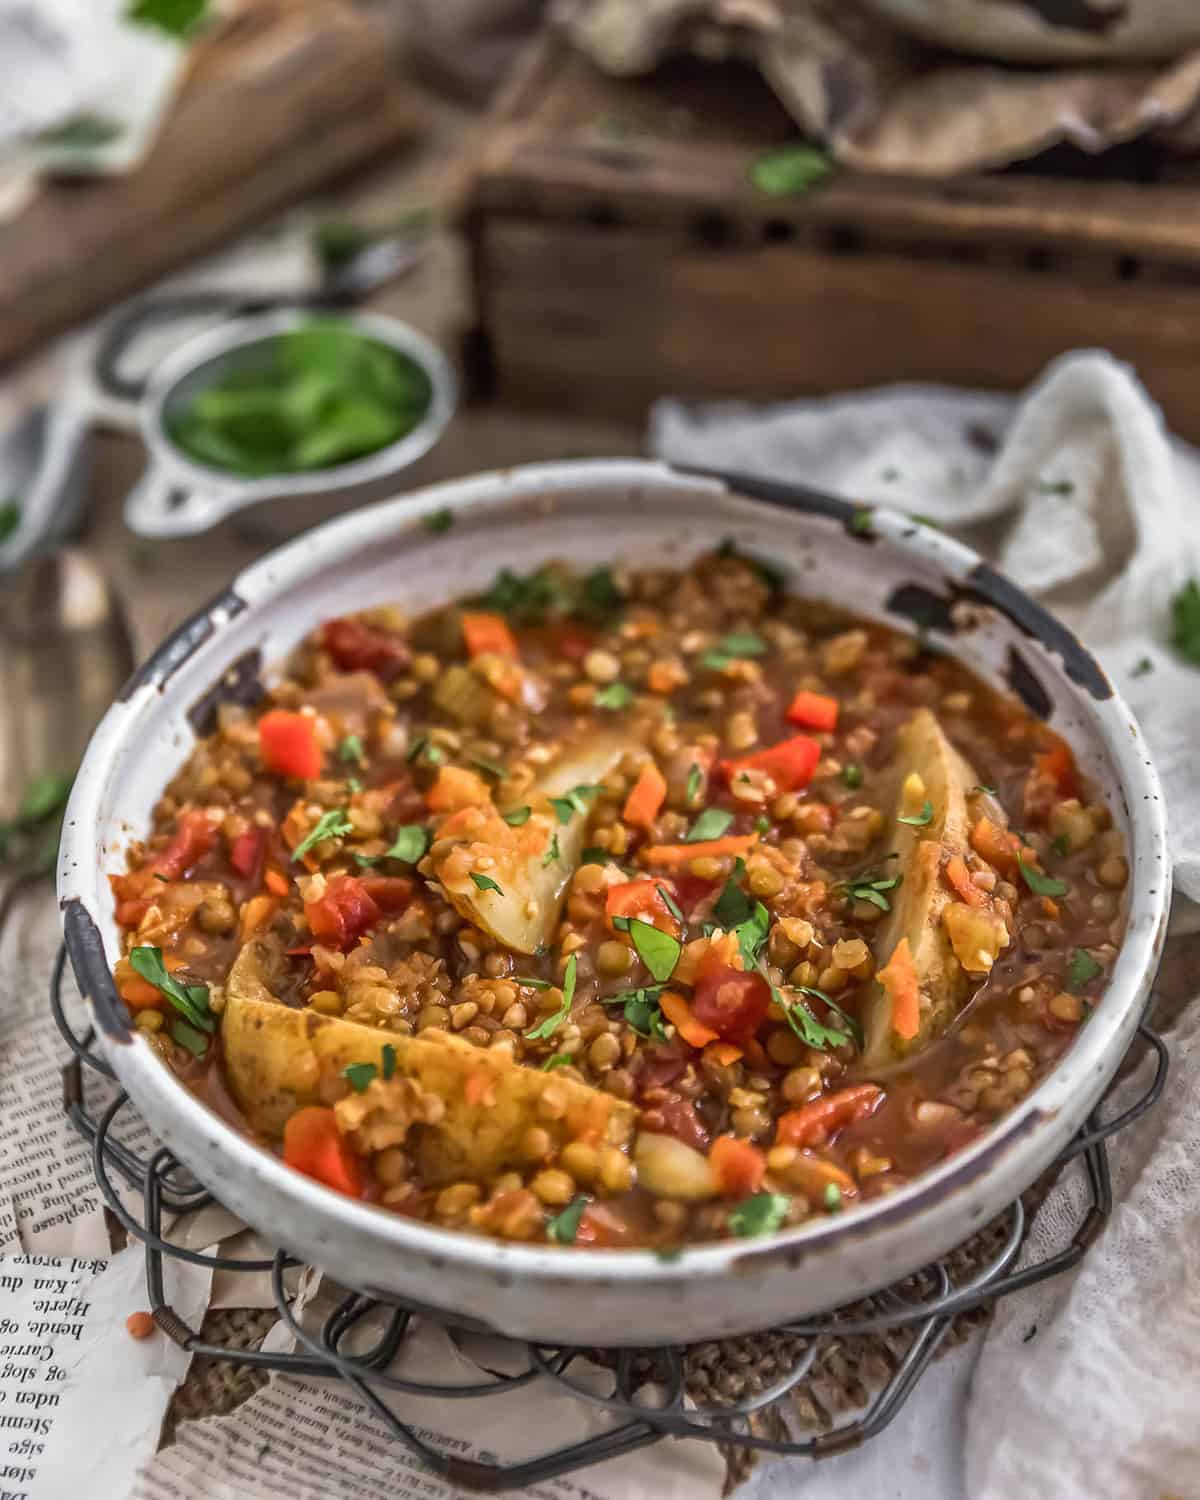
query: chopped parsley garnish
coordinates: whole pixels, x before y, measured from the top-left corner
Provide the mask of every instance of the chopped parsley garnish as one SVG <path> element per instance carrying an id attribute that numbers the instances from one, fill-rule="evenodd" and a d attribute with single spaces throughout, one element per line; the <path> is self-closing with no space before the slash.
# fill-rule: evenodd
<path id="1" fill-rule="evenodd" d="M 768 936 L 770 918 L 766 906 L 761 902 L 756 902 L 748 918 L 736 926 L 733 930 L 747 968 L 754 967 L 759 953 Z"/>
<path id="2" fill-rule="evenodd" d="M 556 1053 L 546 1059 L 541 1065 L 541 1070 L 549 1072 L 563 1066 L 570 1065 L 572 1061 L 571 1055 L 566 1053 Z"/>
<path id="3" fill-rule="evenodd" d="M 700 795 L 704 784 L 704 773 L 699 763 L 692 763 L 689 773 L 686 788 L 686 800 L 689 805 L 695 801 Z"/>
<path id="4" fill-rule="evenodd" d="M 485 758 L 476 756 L 471 758 L 470 764 L 485 774 L 494 777 L 499 780 L 503 780 L 507 774 L 504 767 L 498 763 Z"/>
<path id="5" fill-rule="evenodd" d="M 661 984 L 620 991 L 602 999 L 604 1005 L 621 1005 L 626 1022 L 634 1032 L 651 1040 L 666 1041 L 666 1034 L 658 997 L 665 986 Z"/>
<path id="6" fill-rule="evenodd" d="M 546 1232 L 549 1239 L 562 1244 L 574 1244 L 588 1200 L 585 1195 L 579 1194 L 558 1214 L 547 1221 Z"/>
<path id="7" fill-rule="evenodd" d="M 750 180 L 757 189 L 770 196 L 793 196 L 809 191 L 830 176 L 835 169 L 833 161 L 826 151 L 816 146 L 802 144 L 771 149 L 755 158 L 750 168 Z"/>
<path id="8" fill-rule="evenodd" d="M 581 580 L 575 580 L 548 564 L 523 577 L 506 568 L 500 571 L 488 592 L 474 601 L 482 608 L 501 613 L 516 624 L 542 625 L 550 618 L 575 614 L 597 625 L 609 624 L 622 610 L 625 600 L 610 571 L 605 568 L 596 569 Z"/>
<path id="9" fill-rule="evenodd" d="M 432 742 L 427 734 L 420 734 L 414 740 L 405 757 L 408 763 L 419 763 L 431 766 L 438 766 L 446 760 L 446 752 Z"/>
<path id="10" fill-rule="evenodd" d="M 171 1024 L 170 1031 L 171 1038 L 195 1057 L 203 1057 L 207 1052 L 210 1039 L 204 1032 L 197 1029 L 182 1019 L 177 1019 Z"/>
<path id="11" fill-rule="evenodd" d="M 435 534 L 442 534 L 448 531 L 453 526 L 455 519 L 454 514 L 448 507 L 444 507 L 424 517 L 422 523 L 425 529 Z"/>
<path id="12" fill-rule="evenodd" d="M 1068 969 L 1067 980 L 1069 987 L 1073 990 L 1080 988 L 1102 973 L 1103 969 L 1084 948 L 1075 948 Z"/>
<path id="13" fill-rule="evenodd" d="M 560 825 L 568 825 L 576 814 L 586 815 L 588 811 L 588 800 L 598 795 L 604 788 L 600 785 L 579 784 L 559 797 L 551 797 L 550 801 Z"/>
<path id="14" fill-rule="evenodd" d="M 728 1222 L 731 1231 L 738 1236 L 751 1237 L 774 1232 L 782 1226 L 791 1205 L 791 1199 L 785 1195 L 768 1192 L 760 1192 L 744 1200 L 729 1213 Z"/>
<path id="15" fill-rule="evenodd" d="M 552 836 L 550 843 L 542 860 L 542 868 L 546 868 L 551 864 L 561 861 L 561 856 L 557 831 Z"/>
<path id="16" fill-rule="evenodd" d="M 750 919 L 754 910 L 754 905 L 738 883 L 744 873 L 744 863 L 738 858 L 733 873 L 724 886 L 713 911 L 713 917 L 718 925 L 726 931 L 732 930 Z"/>
<path id="17" fill-rule="evenodd" d="M 674 919 L 680 923 L 681 927 L 685 925 L 685 920 L 682 912 L 669 891 L 660 883 L 656 887 L 658 893 Z"/>
<path id="18" fill-rule="evenodd" d="M 492 877 L 472 871 L 469 877 L 479 891 L 492 891 L 503 897 L 504 893 L 500 885 Z"/>
<path id="19" fill-rule="evenodd" d="M 1193 578 L 1171 599 L 1172 626 L 1171 643 L 1182 656 L 1193 665 L 1200 665 L 1200 584 Z"/>
<path id="20" fill-rule="evenodd" d="M 763 654 L 767 651 L 766 643 L 758 636 L 749 632 L 736 632 L 725 635 L 715 646 L 705 651 L 700 658 L 700 665 L 711 670 L 721 671 L 728 667 L 733 661 Z"/>
<path id="21" fill-rule="evenodd" d="M 926 799 L 918 813 L 914 815 L 897 817 L 897 822 L 911 826 L 918 827 L 926 826 L 932 822 L 934 814 L 934 809 L 931 799 Z"/>
<path id="22" fill-rule="evenodd" d="M 1130 675 L 1135 678 L 1139 678 L 1151 674 L 1154 669 L 1152 660 L 1147 656 L 1142 656 L 1130 671 Z"/>
<path id="23" fill-rule="evenodd" d="M 310 832 L 293 850 L 291 858 L 293 862 L 299 861 L 311 848 L 325 840 L 344 836 L 352 830 L 352 825 L 344 809 L 334 809 L 324 814 Z"/>
<path id="24" fill-rule="evenodd" d="M 344 737 L 337 746 L 337 758 L 344 763 L 352 763 L 361 765 L 365 758 L 364 747 L 360 736 L 351 734 Z"/>
<path id="25" fill-rule="evenodd" d="M 998 789 L 993 786 L 982 784 L 978 784 L 972 788 L 972 794 L 977 794 L 986 795 L 994 797 L 998 796 Z"/>
<path id="26" fill-rule="evenodd" d="M 861 787 L 864 777 L 863 768 L 856 763 L 849 763 L 842 769 L 841 778 L 847 788 L 854 789 Z"/>
<path id="27" fill-rule="evenodd" d="M 596 846 L 586 846 L 581 853 L 581 864 L 604 864 L 608 862 L 610 857 L 608 851 Z"/>
<path id="28" fill-rule="evenodd" d="M 1069 838 L 1065 833 L 1059 835 L 1053 839 L 1051 846 L 1054 853 L 1060 858 L 1065 857 L 1070 853 L 1070 843 Z"/>
<path id="29" fill-rule="evenodd" d="M 870 871 L 863 875 L 849 881 L 838 884 L 835 888 L 843 893 L 849 901 L 865 901 L 886 912 L 891 910 L 891 902 L 884 893 L 895 889 L 902 883 L 903 875 L 887 877 L 876 871 Z"/>
<path id="30" fill-rule="evenodd" d="M 627 707 L 633 700 L 634 696 L 633 690 L 626 684 L 619 682 L 613 682 L 602 688 L 595 694 L 594 701 L 595 706 L 606 709 L 617 710 Z"/>
<path id="31" fill-rule="evenodd" d="M 523 826 L 529 819 L 531 815 L 531 808 L 527 804 L 502 814 L 503 821 L 510 826 L 515 827 Z"/>
<path id="32" fill-rule="evenodd" d="M 830 1212 L 839 1212 L 843 1206 L 842 1190 L 836 1183 L 828 1183 L 825 1189 L 823 1200 L 826 1210 Z"/>
<path id="33" fill-rule="evenodd" d="M 734 814 L 724 809 L 708 808 L 701 812 L 684 838 L 686 842 L 701 842 L 720 838 L 734 822 Z"/>
<path id="34" fill-rule="evenodd" d="M 400 827 L 391 846 L 383 857 L 395 859 L 410 864 L 415 864 L 424 856 L 429 843 L 429 833 L 423 826 L 414 824 Z"/>
<path id="35" fill-rule="evenodd" d="M 844 1010 L 824 991 L 810 986 L 798 985 L 793 987 L 797 993 L 814 997 L 819 1000 L 843 1022 L 849 1030 L 858 1047 L 862 1048 L 864 1040 L 863 1030 L 859 1021 Z"/>
<path id="36" fill-rule="evenodd" d="M 161 949 L 151 946 L 139 946 L 132 949 L 129 955 L 130 965 L 139 976 L 158 989 L 187 1022 L 200 1031 L 211 1033 L 216 1030 L 216 1020 L 210 1009 L 208 987 L 202 984 L 185 986 L 173 977 L 166 968 Z"/>
<path id="37" fill-rule="evenodd" d="M 859 506 L 855 508 L 849 523 L 852 532 L 859 535 L 874 535 L 874 510 L 868 507 Z"/>
<path id="38" fill-rule="evenodd" d="M 547 990 L 554 987 L 551 982 L 540 978 L 524 976 L 514 976 L 513 982 L 519 985 L 533 988 L 539 990 Z"/>
<path id="39" fill-rule="evenodd" d="M 552 1035 L 568 1017 L 575 992 L 577 964 L 576 956 L 573 952 L 568 958 L 565 966 L 562 989 L 563 999 L 558 1009 L 553 1012 L 525 1034 L 528 1039 L 545 1039 Z"/>
<path id="40" fill-rule="evenodd" d="M 1066 895 L 1069 890 L 1068 884 L 1060 879 L 1048 876 L 1030 866 L 1019 856 L 1017 862 L 1021 874 L 1028 888 L 1035 894 L 1046 897 L 1058 897 Z"/>
<path id="41" fill-rule="evenodd" d="M 379 1071 L 375 1064 L 367 1062 L 347 1065 L 342 1072 L 356 1093 L 364 1093 Z"/>
<path id="42" fill-rule="evenodd" d="M 390 1043 L 384 1043 L 381 1052 L 381 1075 L 384 1081 L 390 1081 L 395 1074 L 397 1058 L 395 1047 Z"/>
<path id="43" fill-rule="evenodd" d="M 0 504 L 0 544 L 8 540 L 16 531 L 20 524 L 22 513 L 20 503 L 14 498 L 8 498 Z"/>
<path id="44" fill-rule="evenodd" d="M 632 918 L 628 930 L 635 949 L 648 970 L 656 981 L 665 982 L 674 970 L 682 951 L 682 945 L 676 937 L 659 929 L 639 918 Z"/>
<path id="45" fill-rule="evenodd" d="M 847 1043 L 852 1038 L 846 1033 L 820 1023 L 800 998 L 789 1001 L 778 987 L 771 982 L 764 963 L 760 960 L 755 966 L 769 986 L 772 998 L 785 1012 L 789 1026 L 808 1046 L 818 1050 L 825 1050 Z"/>
<path id="46" fill-rule="evenodd" d="M 363 782 L 357 777 L 352 775 L 347 778 L 346 786 L 351 796 L 358 795 L 363 789 Z"/>

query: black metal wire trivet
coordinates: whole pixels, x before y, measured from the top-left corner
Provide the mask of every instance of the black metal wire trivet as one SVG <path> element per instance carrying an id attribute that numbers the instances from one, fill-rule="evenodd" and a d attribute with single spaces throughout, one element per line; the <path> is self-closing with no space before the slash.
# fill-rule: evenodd
<path id="1" fill-rule="evenodd" d="M 65 948 L 53 968 L 50 1001 L 56 1022 L 74 1057 L 63 1068 L 64 1108 L 74 1127 L 92 1143 L 94 1174 L 105 1201 L 127 1232 L 145 1245 L 147 1287 L 154 1321 L 177 1344 L 193 1353 L 243 1366 L 312 1377 L 338 1376 L 356 1391 L 403 1443 L 444 1479 L 475 1490 L 497 1492 L 541 1482 L 673 1436 L 783 1455 L 823 1458 L 855 1448 L 881 1432 L 895 1417 L 933 1359 L 954 1318 L 1065 1271 L 1077 1265 L 1103 1229 L 1113 1205 L 1105 1142 L 1148 1110 L 1162 1093 L 1168 1066 L 1167 1046 L 1143 1020 L 1137 1038 L 1157 1055 L 1153 1079 L 1138 1100 L 1107 1123 L 1095 1112 L 1056 1163 L 1057 1168 L 1082 1155 L 1092 1197 L 1069 1244 L 1041 1262 L 1013 1270 L 1026 1226 L 1020 1199 L 1001 1216 L 998 1249 L 968 1277 L 956 1281 L 947 1256 L 904 1282 L 918 1294 L 891 1286 L 854 1305 L 772 1330 L 795 1339 L 798 1354 L 790 1371 L 766 1388 L 730 1403 L 685 1401 L 686 1350 L 683 1346 L 606 1350 L 527 1344 L 525 1369 L 507 1376 L 478 1365 L 482 1379 L 472 1384 L 429 1383 L 388 1373 L 417 1315 L 430 1319 L 430 1309 L 347 1293 L 315 1334 L 296 1319 L 283 1275 L 301 1263 L 281 1249 L 268 1261 L 208 1255 L 173 1244 L 163 1234 L 163 1215 L 194 1211 L 213 1200 L 166 1147 L 144 1157 L 120 1141 L 113 1127 L 130 1100 L 120 1092 L 97 1118 L 84 1099 L 84 1067 L 116 1082 L 110 1066 L 92 1049 L 93 1033 L 77 1036 L 62 1009 Z M 607 1410 L 618 1424 L 601 1434 L 518 1463 L 500 1464 L 445 1454 L 424 1440 L 380 1399 L 379 1390 L 444 1399 L 468 1400 L 511 1391 L 543 1377 L 582 1401 Z M 904 1328 L 915 1334 L 907 1351 L 859 1416 L 831 1431 L 800 1439 L 772 1437 L 754 1427 L 754 1418 L 795 1388 L 812 1369 L 820 1336 L 833 1334 L 843 1341 Z M 164 1256 L 229 1272 L 270 1272 L 277 1310 L 298 1343 L 295 1353 L 273 1353 L 209 1343 L 183 1320 L 166 1299 L 163 1276 Z M 387 1313 L 385 1329 L 366 1353 L 350 1353 L 351 1335 L 379 1307 Z M 599 1357 L 611 1367 L 613 1393 L 599 1396 L 575 1372 Z M 113 1172 L 143 1194 L 143 1223 L 129 1213 L 113 1185 Z M 471 1325 L 445 1323 L 452 1340 Z"/>

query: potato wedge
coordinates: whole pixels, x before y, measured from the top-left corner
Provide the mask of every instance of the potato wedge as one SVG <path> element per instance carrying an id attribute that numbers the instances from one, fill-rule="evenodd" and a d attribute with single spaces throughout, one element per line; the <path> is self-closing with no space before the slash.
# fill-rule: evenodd
<path id="1" fill-rule="evenodd" d="M 940 875 L 944 853 L 966 855 L 970 830 L 968 803 L 979 778 L 946 737 L 933 713 L 921 708 L 899 734 L 900 785 L 888 844 L 900 857 L 888 870 L 903 876 L 901 885 L 892 892 L 891 913 L 881 926 L 875 953 L 880 967 L 886 964 L 902 939 L 907 938 L 920 987 L 920 1017 L 917 1035 L 904 1039 L 893 1030 L 891 1004 L 882 986 L 873 982 L 864 1010 L 865 1062 L 869 1067 L 890 1063 L 925 1046 L 944 1030 L 970 993 L 971 982 L 956 959 L 942 916 L 956 896 Z M 922 818 L 928 801 L 933 814 L 927 823 L 901 823 L 900 818 Z"/>
<path id="2" fill-rule="evenodd" d="M 265 944 L 251 944 L 244 949 L 229 979 L 221 1028 L 227 1082 L 249 1125 L 265 1136 L 278 1139 L 289 1116 L 305 1105 L 329 1101 L 329 1088 L 351 1064 L 374 1064 L 380 1072 L 361 1094 L 351 1093 L 337 1107 L 340 1126 L 366 1151 L 401 1142 L 414 1154 L 423 1180 L 431 1184 L 484 1178 L 515 1164 L 529 1165 L 522 1146 L 531 1126 L 544 1128 L 556 1149 L 573 1140 L 623 1145 L 632 1135 L 635 1113 L 631 1105 L 573 1079 L 521 1066 L 507 1052 L 482 1050 L 448 1033 L 430 1031 L 414 1038 L 284 1005 L 272 998 L 262 975 L 271 962 Z M 384 1044 L 395 1050 L 393 1079 L 382 1079 Z"/>
<path id="3" fill-rule="evenodd" d="M 548 799 L 563 796 L 575 787 L 597 785 L 636 743 L 619 735 L 596 737 L 562 757 L 532 788 L 525 799 L 534 811 L 521 827 L 511 828 L 497 812 L 446 824 L 447 836 L 440 833 L 432 857 L 434 873 L 460 914 L 514 951 L 530 954 L 550 941 L 567 887 L 577 867 L 584 846 L 587 817 L 578 812 L 564 825 L 556 815 Z M 553 853 L 553 839 L 557 838 L 557 858 Z M 484 881 L 482 888 L 473 873 Z"/>

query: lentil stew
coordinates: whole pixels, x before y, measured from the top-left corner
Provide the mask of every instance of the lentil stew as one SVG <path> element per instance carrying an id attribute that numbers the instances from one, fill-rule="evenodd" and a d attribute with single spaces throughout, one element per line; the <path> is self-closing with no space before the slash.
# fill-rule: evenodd
<path id="1" fill-rule="evenodd" d="M 256 711 L 228 705 L 156 806 L 153 831 L 112 883 L 124 943 L 116 983 L 137 1024 L 189 1088 L 303 1173 L 396 1213 L 477 1234 L 562 1245 L 658 1247 L 767 1232 L 889 1193 L 980 1135 L 1052 1067 L 1100 997 L 1121 937 L 1127 868 L 1118 834 L 1061 740 L 1020 706 L 915 639 L 784 594 L 753 560 L 714 553 L 686 572 L 601 570 L 580 577 L 552 563 L 523 578 L 504 572 L 487 594 L 411 620 L 392 608 L 326 621 L 302 644 Z"/>

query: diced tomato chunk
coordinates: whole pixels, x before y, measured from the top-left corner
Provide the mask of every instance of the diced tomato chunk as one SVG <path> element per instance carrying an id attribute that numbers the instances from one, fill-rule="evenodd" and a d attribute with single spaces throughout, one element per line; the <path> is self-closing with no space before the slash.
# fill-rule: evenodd
<path id="1" fill-rule="evenodd" d="M 413 893 L 413 883 L 410 879 L 400 876 L 368 876 L 362 878 L 360 882 L 368 898 L 376 904 L 381 912 L 391 914 L 400 913 L 407 909 Z"/>
<path id="2" fill-rule="evenodd" d="M 1050 748 L 1035 756 L 1035 765 L 1040 773 L 1054 783 L 1060 796 L 1068 798 L 1080 796 L 1080 780 L 1073 752 L 1065 741 L 1053 736 Z"/>
<path id="3" fill-rule="evenodd" d="M 766 1160 L 763 1152 L 748 1141 L 731 1135 L 721 1135 L 714 1141 L 708 1157 L 722 1196 L 741 1198 L 757 1192 L 761 1186 L 766 1173 Z"/>
<path id="4" fill-rule="evenodd" d="M 461 628 L 469 655 L 473 658 L 482 655 L 497 655 L 514 659 L 519 657 L 518 644 L 504 617 L 498 614 L 482 612 L 464 612 L 461 617 Z"/>
<path id="5" fill-rule="evenodd" d="M 710 950 L 701 960 L 697 971 L 691 1010 L 696 1020 L 724 1039 L 737 1041 L 752 1037 L 766 1016 L 770 1001 L 770 989 L 765 979 L 757 973 L 746 973 L 724 963 L 717 952 Z"/>
<path id="6" fill-rule="evenodd" d="M 730 783 L 740 774 L 749 770 L 763 771 L 771 776 L 779 790 L 784 792 L 797 790 L 807 785 L 811 779 L 821 755 L 821 746 L 809 736 L 797 735 L 779 743 L 748 755 L 720 762 L 720 769 Z"/>
<path id="7" fill-rule="evenodd" d="M 632 1226 L 603 1203 L 593 1202 L 586 1207 L 582 1215 L 575 1238 L 575 1245 L 588 1245 L 600 1248 L 616 1247 L 628 1244 L 632 1238 Z"/>
<path id="8" fill-rule="evenodd" d="M 305 903 L 305 912 L 314 938 L 322 944 L 345 952 L 380 916 L 380 907 L 369 893 L 363 880 L 349 875 L 339 875 L 328 881 L 324 894 L 316 901 Z"/>
<path id="9" fill-rule="evenodd" d="M 316 721 L 313 716 L 285 710 L 271 710 L 259 720 L 259 736 L 260 750 L 265 767 L 282 775 L 308 780 L 319 776 L 322 766 L 322 752 L 318 742 Z"/>
<path id="10" fill-rule="evenodd" d="M 406 641 L 367 626 L 354 617 L 343 617 L 326 622 L 321 633 L 321 644 L 343 671 L 371 670 L 385 681 L 395 678 L 407 667 L 412 655 Z"/>
<path id="11" fill-rule="evenodd" d="M 611 928 L 615 917 L 638 918 L 674 935 L 679 935 L 679 924 L 672 915 L 660 888 L 663 883 L 645 878 L 609 887 L 606 896 L 606 918 Z"/>
<path id="12" fill-rule="evenodd" d="M 267 837 L 266 830 L 261 828 L 251 828 L 236 837 L 231 843 L 229 853 L 230 864 L 236 873 L 247 879 L 257 878 L 260 871 L 265 851 Z"/>
<path id="13" fill-rule="evenodd" d="M 777 1123 L 776 1143 L 804 1148 L 824 1145 L 833 1133 L 870 1116 L 882 1103 L 885 1097 L 883 1090 L 873 1083 L 848 1087 L 829 1095 L 824 1095 L 780 1116 Z"/>
<path id="14" fill-rule="evenodd" d="M 295 1169 L 346 1195 L 357 1198 L 362 1196 L 364 1185 L 361 1165 L 338 1130 L 333 1109 L 321 1106 L 310 1106 L 299 1110 L 289 1118 L 284 1127 L 284 1161 Z"/>
<path id="15" fill-rule="evenodd" d="M 822 731 L 833 731 L 838 721 L 839 704 L 837 699 L 831 696 L 810 691 L 801 690 L 796 693 L 786 713 L 788 722 Z"/>
<path id="16" fill-rule="evenodd" d="M 216 839 L 216 829 L 205 813 L 199 810 L 189 810 L 179 817 L 175 834 L 167 848 L 152 864 L 151 872 L 171 880 L 178 880 L 211 849 Z"/>

